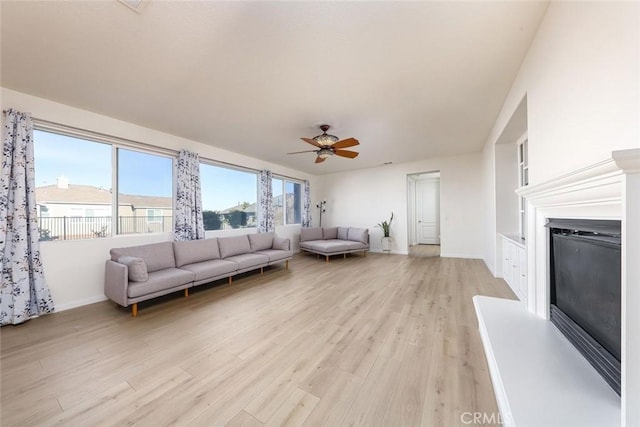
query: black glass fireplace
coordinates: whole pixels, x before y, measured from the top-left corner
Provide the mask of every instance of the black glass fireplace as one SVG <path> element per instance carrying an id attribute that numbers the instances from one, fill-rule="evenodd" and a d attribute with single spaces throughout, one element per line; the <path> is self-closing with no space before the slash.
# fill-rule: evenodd
<path id="1" fill-rule="evenodd" d="M 580 352 L 615 391 L 620 395 L 621 324 L 621 221 L 550 219 L 546 226 L 550 229 L 550 313 L 552 322 Z"/>

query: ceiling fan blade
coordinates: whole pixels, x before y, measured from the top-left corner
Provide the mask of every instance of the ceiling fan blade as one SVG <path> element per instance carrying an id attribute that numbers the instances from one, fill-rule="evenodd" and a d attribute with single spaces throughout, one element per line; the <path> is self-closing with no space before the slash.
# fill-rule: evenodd
<path id="1" fill-rule="evenodd" d="M 346 150 L 335 150 L 335 152 L 334 153 L 339 156 L 350 158 L 352 159 L 358 156 L 360 154 L 357 152 Z"/>
<path id="2" fill-rule="evenodd" d="M 319 163 L 323 162 L 327 159 L 319 156 L 318 156 L 315 161 L 316 164 Z"/>
<path id="3" fill-rule="evenodd" d="M 302 151 L 294 152 L 286 153 L 290 155 L 293 154 L 298 154 L 302 153 L 315 152 L 319 150 L 305 150 L 307 151 Z"/>
<path id="4" fill-rule="evenodd" d="M 341 140 L 333 144 L 331 147 L 335 149 L 339 149 L 351 147 L 359 145 L 359 141 L 357 139 L 353 138 L 346 138 L 348 139 Z"/>
<path id="5" fill-rule="evenodd" d="M 322 148 L 323 146 L 313 139 L 309 138 L 300 138 L 304 141 L 319 148 Z"/>

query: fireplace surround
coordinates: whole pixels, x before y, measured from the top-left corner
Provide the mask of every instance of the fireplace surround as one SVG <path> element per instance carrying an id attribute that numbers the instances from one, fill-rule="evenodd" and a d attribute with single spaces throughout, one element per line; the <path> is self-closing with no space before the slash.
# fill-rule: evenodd
<path id="1" fill-rule="evenodd" d="M 528 425 L 533 418 L 543 416 L 550 422 L 545 425 L 557 425 L 559 419 L 575 424 L 574 414 L 593 411 L 595 406 L 606 408 L 610 416 L 604 424 L 585 418 L 585 425 L 618 425 L 626 427 L 640 426 L 640 364 L 633 362 L 640 360 L 640 248 L 640 148 L 613 152 L 608 159 L 554 179 L 519 189 L 515 192 L 526 200 L 527 225 L 527 293 L 526 304 L 484 297 L 474 297 L 479 325 L 496 397 L 502 415 L 513 421 L 511 425 Z M 574 365 L 582 365 L 573 374 L 584 368 L 592 370 L 588 381 L 582 381 L 586 376 L 577 375 L 557 376 L 540 374 L 547 360 L 551 363 L 558 361 L 546 356 L 554 351 L 549 342 L 562 347 L 563 354 L 571 356 L 568 341 L 560 335 L 551 333 L 550 313 L 551 297 L 550 233 L 546 225 L 551 219 L 610 220 L 621 221 L 621 278 L 620 282 L 621 308 L 620 395 L 619 399 L 586 362 L 575 361 Z M 573 386 L 562 383 L 563 390 L 572 389 L 579 395 L 558 394 L 556 381 L 572 381 Z M 516 324 L 522 329 L 516 331 L 511 323 Z M 570 405 L 558 399 L 570 399 Z"/>

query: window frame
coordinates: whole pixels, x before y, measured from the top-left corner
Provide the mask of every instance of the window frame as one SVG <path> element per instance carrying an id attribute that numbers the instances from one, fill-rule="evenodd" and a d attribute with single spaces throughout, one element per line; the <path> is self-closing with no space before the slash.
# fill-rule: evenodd
<path id="1" fill-rule="evenodd" d="M 282 205 L 283 213 L 283 224 L 275 226 L 290 226 L 301 225 L 302 223 L 303 211 L 302 213 L 303 205 L 303 201 L 304 181 L 281 175 L 273 174 L 272 178 L 277 179 L 282 181 L 282 193 L 283 201 Z M 301 190 L 300 195 L 299 205 L 300 215 L 300 222 L 294 223 L 287 223 L 287 217 L 286 194 L 286 184 L 287 182 L 300 185 Z"/>
<path id="2" fill-rule="evenodd" d="M 173 150 L 166 149 L 118 137 L 51 122 L 33 118 L 33 130 L 83 140 L 92 143 L 106 144 L 110 146 L 111 156 L 110 160 L 111 168 L 111 184 L 112 190 L 111 195 L 110 206 L 112 214 L 110 224 L 110 234 L 106 237 L 128 236 L 140 234 L 149 234 L 145 232 L 121 234 L 119 229 L 118 210 L 119 197 L 118 174 L 118 149 L 124 149 L 157 156 L 165 157 L 171 160 L 171 175 L 172 179 L 171 198 L 171 206 L 172 218 L 175 214 L 175 199 L 177 155 Z M 91 239 L 69 239 L 72 240 L 93 240 Z M 34 158 L 36 154 L 34 150 Z"/>
<path id="3" fill-rule="evenodd" d="M 256 191 L 255 197 L 256 203 L 256 226 L 249 226 L 242 228 L 229 228 L 233 230 L 246 229 L 248 230 L 257 229 L 259 225 L 258 223 L 257 212 L 260 200 L 260 171 L 255 169 L 207 159 L 200 158 L 200 165 L 217 167 L 255 175 Z M 218 229 L 205 229 L 205 232 L 210 231 L 212 232 L 226 230 L 223 228 Z M 201 192 L 203 182 L 201 176 Z M 203 205 L 202 209 L 204 213 L 205 209 Z"/>

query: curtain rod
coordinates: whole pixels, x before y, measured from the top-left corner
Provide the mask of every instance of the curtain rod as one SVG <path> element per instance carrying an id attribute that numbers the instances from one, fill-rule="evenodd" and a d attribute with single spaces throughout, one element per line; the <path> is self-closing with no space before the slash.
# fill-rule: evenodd
<path id="1" fill-rule="evenodd" d="M 60 130 L 68 129 L 83 133 L 91 134 L 106 139 L 104 140 L 115 139 L 120 140 L 133 145 L 145 147 L 152 151 L 161 151 L 167 154 L 171 154 L 178 155 L 179 151 L 178 150 L 159 147 L 149 144 L 121 137 L 106 134 L 99 132 L 87 130 L 68 125 L 42 119 L 32 117 L 34 123 L 55 128 L 59 127 L 63 129 Z M 261 169 L 252 168 L 201 156 L 201 160 L 240 169 L 249 170 L 256 172 L 261 172 Z M 274 174 L 280 177 L 298 181 L 306 181 L 298 178 L 276 173 Z M 7 114 L 8 110 L 2 110 L 3 114 Z"/>

